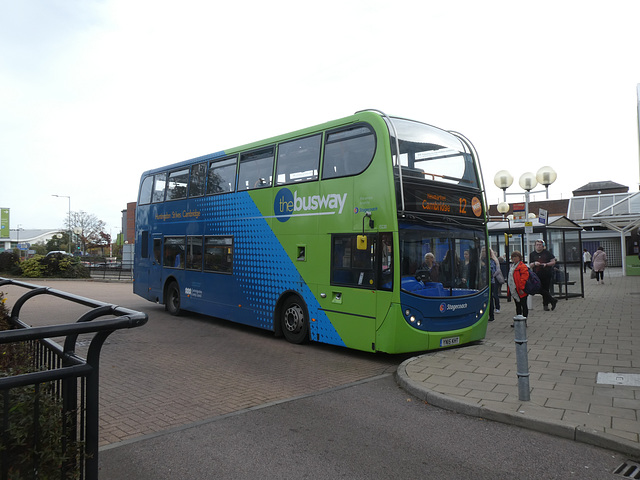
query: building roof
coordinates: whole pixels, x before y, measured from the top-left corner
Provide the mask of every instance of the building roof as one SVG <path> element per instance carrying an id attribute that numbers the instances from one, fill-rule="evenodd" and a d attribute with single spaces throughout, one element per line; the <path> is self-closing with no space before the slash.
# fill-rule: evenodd
<path id="1" fill-rule="evenodd" d="M 52 235 L 60 233 L 62 231 L 59 229 L 21 229 L 19 230 L 11 229 L 9 238 L 3 236 L 2 240 L 9 240 L 14 242 L 17 241 L 31 243 L 35 243 L 39 241 L 46 241 L 50 239 Z"/>
<path id="2" fill-rule="evenodd" d="M 592 215 L 592 219 L 600 222 L 608 228 L 620 232 L 627 232 L 640 227 L 640 191 L 627 196 L 613 204 L 607 206 Z"/>
<path id="3" fill-rule="evenodd" d="M 577 189 L 572 192 L 574 196 L 590 195 L 597 194 L 627 193 L 629 191 L 629 187 L 622 185 L 612 181 L 601 181 L 597 182 L 591 182 Z"/>
<path id="4" fill-rule="evenodd" d="M 634 194 L 622 193 L 611 193 L 599 195 L 585 195 L 572 197 L 569 202 L 567 216 L 573 220 L 579 222 L 584 225 L 588 225 L 592 222 L 598 224 L 601 222 L 598 218 L 593 218 L 596 214 L 611 207 L 615 204 L 622 202 L 629 198 L 634 196 Z M 621 212 L 618 208 L 617 212 Z"/>

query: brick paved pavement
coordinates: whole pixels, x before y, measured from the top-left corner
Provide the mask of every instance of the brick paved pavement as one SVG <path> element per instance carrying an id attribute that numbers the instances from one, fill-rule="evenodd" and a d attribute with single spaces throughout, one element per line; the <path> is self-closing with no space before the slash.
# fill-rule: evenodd
<path id="1" fill-rule="evenodd" d="M 596 383 L 598 372 L 640 375 L 640 276 L 622 278 L 621 269 L 607 269 L 605 285 L 597 285 L 594 280 L 585 279 L 585 297 L 559 301 L 555 311 L 543 312 L 541 297 L 535 295 L 528 321 L 527 332 L 531 398 L 528 402 L 519 401 L 514 332 L 510 326 L 515 312 L 514 304 L 502 301 L 501 312 L 489 326 L 486 339 L 475 345 L 429 353 L 405 361 L 398 369 L 397 378 L 403 387 L 432 404 L 464 413 L 523 426 L 630 453 L 640 459 L 640 385 L 628 386 Z"/>

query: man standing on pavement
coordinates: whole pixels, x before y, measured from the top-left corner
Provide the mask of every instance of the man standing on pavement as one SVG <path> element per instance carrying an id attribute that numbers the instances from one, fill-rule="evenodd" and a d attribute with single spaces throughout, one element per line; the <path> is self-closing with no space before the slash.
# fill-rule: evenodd
<path id="1" fill-rule="evenodd" d="M 540 279 L 541 285 L 541 289 L 539 293 L 543 296 L 543 304 L 545 312 L 549 310 L 549 305 L 551 305 L 551 310 L 555 310 L 557 300 L 550 294 L 550 286 L 556 260 L 553 254 L 545 248 L 545 242 L 541 239 L 535 241 L 535 251 L 531 252 L 530 257 L 530 266 Z"/>

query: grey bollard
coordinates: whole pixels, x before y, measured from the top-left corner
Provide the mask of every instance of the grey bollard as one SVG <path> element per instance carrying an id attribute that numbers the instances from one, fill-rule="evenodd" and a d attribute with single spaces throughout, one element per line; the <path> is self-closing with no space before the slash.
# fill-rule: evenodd
<path id="1" fill-rule="evenodd" d="M 518 395 L 520 401 L 530 401 L 529 371 L 528 360 L 528 353 L 526 329 L 526 317 L 521 319 L 514 318 L 514 327 L 516 350 L 518 385 Z"/>

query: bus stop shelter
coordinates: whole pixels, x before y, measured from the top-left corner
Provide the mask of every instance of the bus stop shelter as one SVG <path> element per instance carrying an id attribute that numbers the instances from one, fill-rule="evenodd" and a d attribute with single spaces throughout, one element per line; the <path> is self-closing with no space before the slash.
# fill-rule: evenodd
<path id="1" fill-rule="evenodd" d="M 530 225 L 525 225 L 524 221 L 517 221 L 499 218 L 492 218 L 488 225 L 491 247 L 505 263 L 501 263 L 503 269 L 509 264 L 511 251 L 517 250 L 523 253 L 524 260 L 528 263 L 529 255 L 534 249 L 536 239 L 543 239 L 547 247 L 556 258 L 556 263 L 552 283 L 552 293 L 559 298 L 584 297 L 584 274 L 582 262 L 582 227 L 565 216 L 548 217 L 546 224 L 541 223 L 539 218 L 529 219 Z"/>

